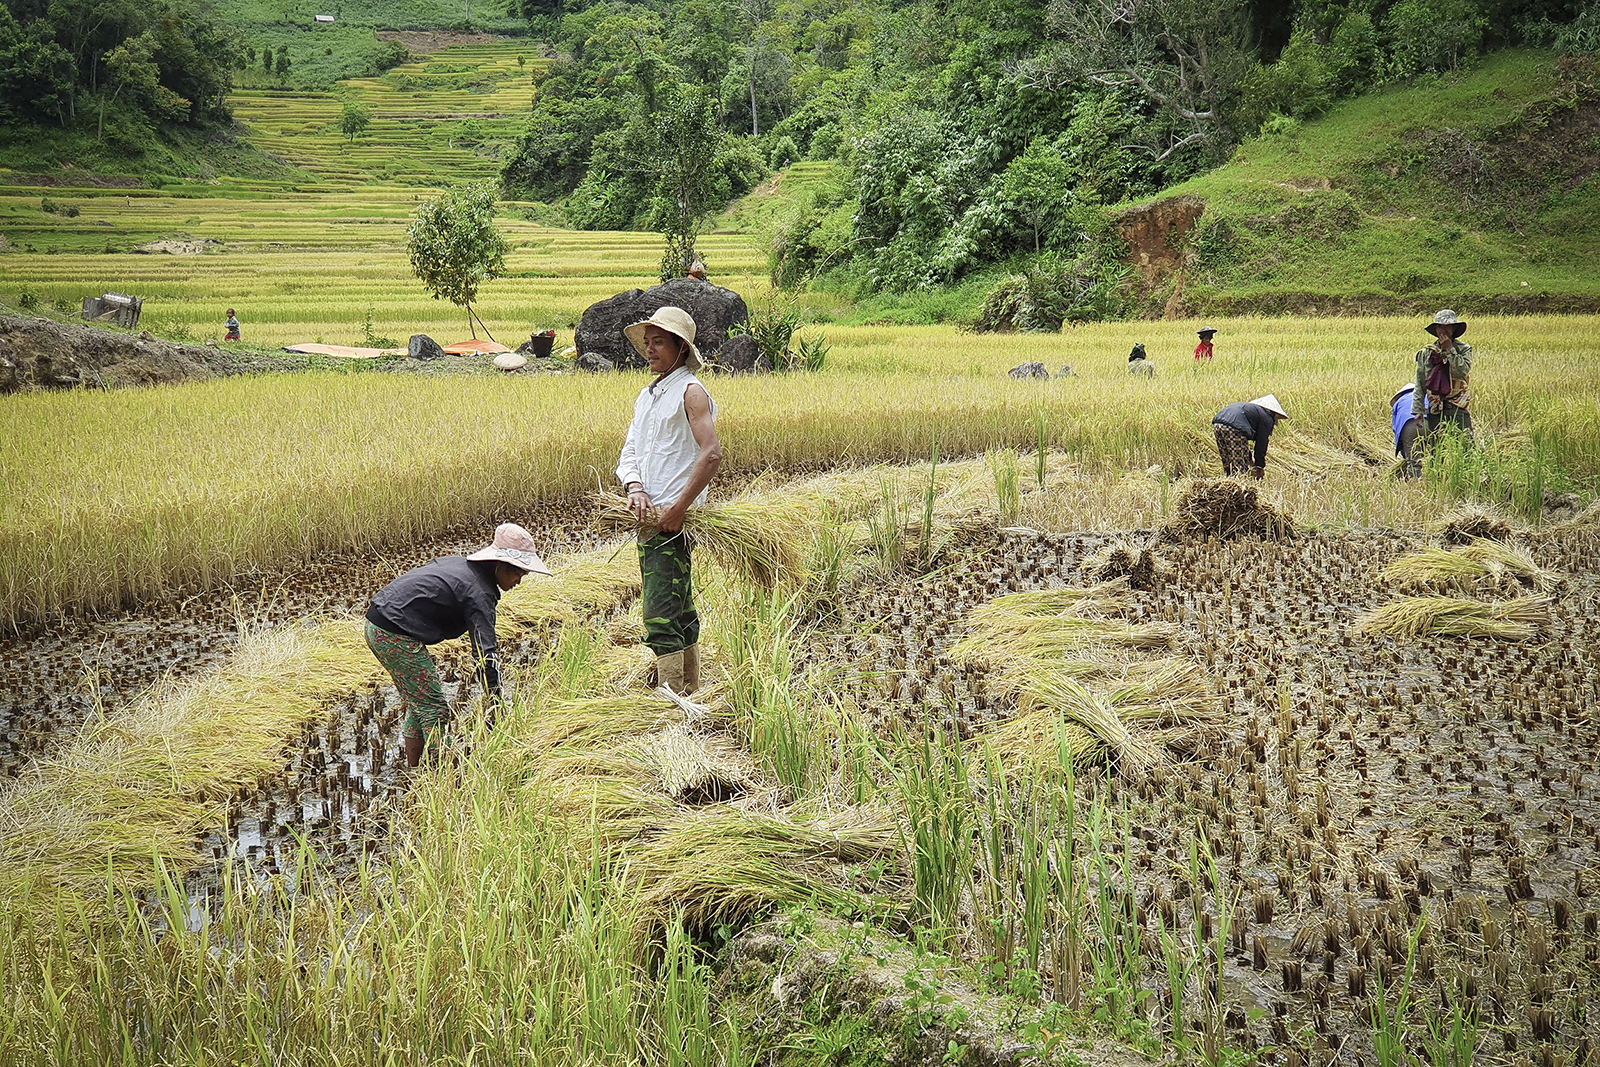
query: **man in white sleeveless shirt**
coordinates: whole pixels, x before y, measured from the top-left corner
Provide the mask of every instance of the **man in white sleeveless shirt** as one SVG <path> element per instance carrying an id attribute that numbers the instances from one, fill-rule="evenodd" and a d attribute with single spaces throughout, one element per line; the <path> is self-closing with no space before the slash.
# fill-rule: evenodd
<path id="1" fill-rule="evenodd" d="M 693 373 L 703 365 L 694 343 L 696 328 L 693 318 L 683 309 L 669 306 L 658 309 L 649 319 L 628 326 L 624 333 L 657 376 L 638 396 L 616 472 L 627 491 L 629 503 L 640 523 L 654 522 L 657 532 L 639 537 L 645 643 L 656 654 L 658 683 L 684 695 L 694 692 L 699 682 L 698 642 L 700 623 L 693 602 L 689 547 L 681 532 L 687 508 L 705 501 L 706 489 L 723 457 L 715 429 L 716 405 Z"/>

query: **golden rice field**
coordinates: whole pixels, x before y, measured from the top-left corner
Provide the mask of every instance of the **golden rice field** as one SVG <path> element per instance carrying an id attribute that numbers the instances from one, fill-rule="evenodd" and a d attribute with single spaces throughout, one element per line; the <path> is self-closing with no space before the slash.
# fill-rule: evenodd
<path id="1" fill-rule="evenodd" d="M 319 373 L 276 379 L 224 380 L 153 391 L 12 396 L 0 405 L 6 443 L 0 463 L 8 493 L 0 514 L 0 604 L 10 625 L 214 587 L 242 573 L 288 565 L 336 547 L 395 545 L 541 501 L 568 499 L 609 480 L 637 376 L 525 376 L 455 380 Z M 730 486 L 759 472 L 882 462 L 1035 446 L 1042 426 L 1046 446 L 1113 481 L 1159 465 L 1174 475 L 1211 458 L 1210 416 L 1225 403 L 1274 391 L 1291 413 L 1268 484 L 1308 496 L 1306 518 L 1319 523 L 1411 527 L 1448 501 L 1353 458 L 1392 454 L 1387 400 L 1407 377 L 1418 324 L 1405 319 L 1222 321 L 1217 362 L 1199 366 L 1184 354 L 1193 323 L 1140 323 L 1083 327 L 1058 336 L 974 336 L 939 327 L 832 327 L 829 364 L 818 374 L 714 381 Z M 1590 484 L 1600 472 L 1600 369 L 1585 358 L 1593 319 L 1477 319 L 1474 415 L 1481 435 L 1531 447 Z M 1043 382 L 1011 381 L 1004 371 L 1025 359 L 1074 367 L 1074 377 Z M 1153 382 L 1128 378 L 1123 355 L 1135 340 L 1143 340 L 1161 368 Z M 1294 441 L 1334 449 L 1334 458 L 1297 471 L 1284 469 Z M 1128 516 L 1084 516 L 1078 526 L 1105 529 Z"/>

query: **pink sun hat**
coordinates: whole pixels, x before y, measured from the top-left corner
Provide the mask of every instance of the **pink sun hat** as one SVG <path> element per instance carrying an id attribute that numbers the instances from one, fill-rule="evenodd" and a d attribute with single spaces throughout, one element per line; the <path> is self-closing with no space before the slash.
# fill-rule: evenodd
<path id="1" fill-rule="evenodd" d="M 550 571 L 535 550 L 533 538 L 525 528 L 517 524 L 508 522 L 497 525 L 492 543 L 465 558 L 472 561 L 502 560 L 527 572 L 551 575 Z"/>

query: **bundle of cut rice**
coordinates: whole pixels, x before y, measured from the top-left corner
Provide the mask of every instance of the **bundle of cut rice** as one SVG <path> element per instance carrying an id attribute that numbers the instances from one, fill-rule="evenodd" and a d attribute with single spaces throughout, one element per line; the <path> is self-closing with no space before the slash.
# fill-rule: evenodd
<path id="1" fill-rule="evenodd" d="M 1508 575 L 1523 584 L 1542 590 L 1550 589 L 1558 583 L 1558 576 L 1540 567 L 1526 551 L 1498 541 L 1479 539 L 1453 550 L 1430 547 L 1395 559 L 1384 568 L 1381 576 L 1409 587 L 1436 588 L 1453 582 L 1476 583 L 1486 579 L 1495 582 Z"/>
<path id="2" fill-rule="evenodd" d="M 689 508 L 682 529 L 689 544 L 703 548 L 722 568 L 763 587 L 771 589 L 781 579 L 803 573 L 803 548 L 810 535 L 800 509 L 792 507 L 777 507 L 770 503 L 743 499 Z M 640 524 L 624 499 L 601 492 L 595 496 L 597 526 L 606 532 L 651 533 L 659 529 L 651 524 Z"/>
<path id="3" fill-rule="evenodd" d="M 1478 539 L 1506 540 L 1512 535 L 1512 527 L 1506 516 L 1494 507 L 1476 504 L 1467 504 L 1454 509 L 1429 524 L 1428 528 L 1440 534 L 1445 543 L 1457 545 L 1469 544 Z"/>
<path id="4" fill-rule="evenodd" d="M 1490 636 L 1517 639 L 1530 638 L 1552 627 L 1551 601 L 1548 597 L 1532 596 L 1494 603 L 1440 596 L 1416 596 L 1404 598 L 1365 614 L 1357 621 L 1360 630 L 1370 633 L 1416 636 L 1431 634 L 1469 636 Z"/>
<path id="5" fill-rule="evenodd" d="M 1257 488 L 1233 479 L 1224 478 L 1215 480 L 1197 480 L 1191 483 L 1178 498 L 1172 518 L 1161 527 L 1161 540 L 1171 542 L 1203 540 L 1210 535 L 1225 540 L 1240 537 L 1277 540 L 1293 539 L 1293 521 L 1259 500 Z"/>

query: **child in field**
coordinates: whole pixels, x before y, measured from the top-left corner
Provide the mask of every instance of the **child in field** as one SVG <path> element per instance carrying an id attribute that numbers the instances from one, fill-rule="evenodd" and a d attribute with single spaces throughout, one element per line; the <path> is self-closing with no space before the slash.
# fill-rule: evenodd
<path id="1" fill-rule="evenodd" d="M 468 556 L 441 557 L 401 575 L 374 595 L 365 616 L 365 638 L 370 650 L 394 680 L 405 712 L 401 737 L 408 766 L 416 767 L 449 715 L 438 669 L 426 646 L 468 634 L 478 663 L 477 675 L 487 697 L 502 699 L 495 626 L 497 604 L 503 591 L 513 590 L 527 573 L 551 574 L 535 551 L 532 536 L 520 525 L 505 522 L 496 528 L 492 544 Z"/>
<path id="2" fill-rule="evenodd" d="M 240 340 L 240 324 L 236 316 L 235 309 L 227 308 L 226 331 L 225 340 L 234 341 Z"/>
<path id="3" fill-rule="evenodd" d="M 1194 351 L 1194 360 L 1208 362 L 1212 361 L 1214 353 L 1212 339 L 1217 331 L 1213 328 L 1207 326 L 1198 331 L 1199 342 Z"/>

